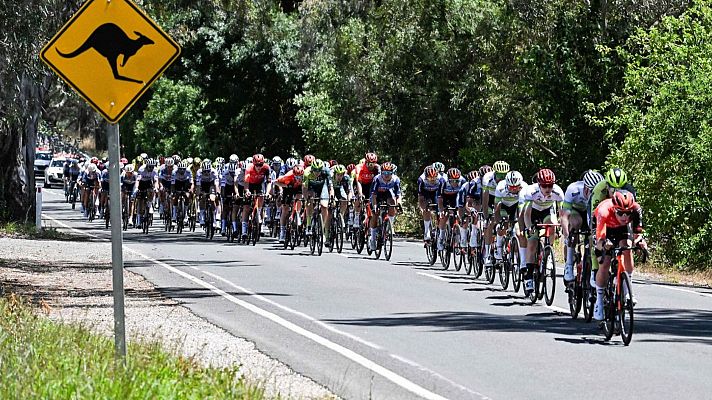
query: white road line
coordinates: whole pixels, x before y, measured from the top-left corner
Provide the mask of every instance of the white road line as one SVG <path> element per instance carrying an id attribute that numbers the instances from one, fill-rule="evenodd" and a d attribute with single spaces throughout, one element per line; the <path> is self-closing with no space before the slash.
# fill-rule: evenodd
<path id="1" fill-rule="evenodd" d="M 428 373 L 437 378 L 447 382 L 458 389 L 462 390 L 479 397 L 482 399 L 490 399 L 490 398 L 481 393 L 472 390 L 464 386 L 452 381 L 436 372 L 422 366 L 416 362 L 395 354 L 390 354 L 391 357 L 399 361 L 412 366 L 424 372 Z"/>
<path id="2" fill-rule="evenodd" d="M 308 320 L 317 324 L 328 330 L 356 341 L 370 347 L 378 350 L 382 350 L 382 347 L 363 339 L 359 337 L 337 329 L 317 319 L 306 314 L 285 306 L 245 288 L 238 285 L 220 276 L 204 270 L 195 267 L 183 262 L 178 261 L 178 263 L 191 267 L 215 278 L 250 296 L 265 302 L 283 310 Z"/>
<path id="3" fill-rule="evenodd" d="M 359 364 L 410 392 L 427 399 L 440 400 L 447 400 L 446 398 L 428 390 L 359 354 L 286 320 L 275 314 L 260 308 L 248 302 L 239 299 L 229 294 L 205 281 L 160 261 L 154 259 L 124 245 L 125 250 L 133 253 L 149 261 L 183 277 L 223 297 L 229 301 L 254 313 L 270 320 L 297 334 L 309 339 Z M 50 216 L 46 217 L 80 234 L 89 236 L 99 239 L 99 236 L 80 231 Z"/>
<path id="4" fill-rule="evenodd" d="M 692 290 L 685 289 L 681 288 L 658 284 L 653 284 L 653 287 L 654 286 L 666 289 L 684 292 L 694 294 L 705 297 L 709 297 L 712 298 L 712 294 L 703 293 Z"/>
<path id="5" fill-rule="evenodd" d="M 423 272 L 416 272 L 416 274 L 424 276 L 441 281 L 448 282 L 451 280 L 438 276 Z"/>

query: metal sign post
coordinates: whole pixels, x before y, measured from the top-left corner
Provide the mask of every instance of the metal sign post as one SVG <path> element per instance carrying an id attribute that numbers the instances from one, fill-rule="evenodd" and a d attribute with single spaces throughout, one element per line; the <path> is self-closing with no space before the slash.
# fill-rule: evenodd
<path id="1" fill-rule="evenodd" d="M 112 257 L 114 312 L 114 323 L 116 355 L 123 359 L 126 355 L 124 300 L 123 272 L 122 235 L 122 220 L 119 165 L 120 156 L 119 149 L 119 124 L 109 124 L 107 129 L 109 157 L 110 164 L 109 168 L 110 190 L 110 213 L 112 252 Z"/>

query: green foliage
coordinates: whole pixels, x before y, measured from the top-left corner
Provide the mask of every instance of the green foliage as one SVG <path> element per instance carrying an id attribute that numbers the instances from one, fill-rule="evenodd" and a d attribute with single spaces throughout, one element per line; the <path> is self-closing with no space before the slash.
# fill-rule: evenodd
<path id="1" fill-rule="evenodd" d="M 712 65 L 708 56 L 712 51 L 712 9 L 704 2 L 698 2 L 694 7 L 678 18 L 666 18 L 657 26 L 647 31 L 641 31 L 631 39 L 626 49 L 621 51 L 626 60 L 625 89 L 617 101 L 620 111 L 611 121 L 611 134 L 626 135 L 623 142 L 610 157 L 609 163 L 623 166 L 635 179 L 635 185 L 639 191 L 639 201 L 644 209 L 648 232 L 659 246 L 660 253 L 671 263 L 680 268 L 693 268 L 707 266 L 712 255 L 708 244 L 712 238 L 712 187 L 706 173 L 712 169 L 712 101 Z"/>
<path id="2" fill-rule="evenodd" d="M 106 337 L 94 334 L 87 328 L 56 323 L 35 315 L 29 307 L 15 297 L 0 300 L 0 362 L 4 376 L 0 383 L 0 399 L 28 399 L 32 398 L 61 399 L 90 398 L 137 399 L 263 399 L 262 389 L 246 384 L 238 375 L 238 367 L 219 369 L 201 367 L 195 360 L 173 356 L 163 351 L 157 343 L 130 343 L 125 367 L 115 362 L 113 341 Z"/>

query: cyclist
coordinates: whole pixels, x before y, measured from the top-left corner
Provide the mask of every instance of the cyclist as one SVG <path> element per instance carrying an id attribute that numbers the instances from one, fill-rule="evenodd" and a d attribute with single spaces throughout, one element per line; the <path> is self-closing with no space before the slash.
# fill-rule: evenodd
<path id="1" fill-rule="evenodd" d="M 380 174 L 374 178 L 370 198 L 371 207 L 373 212 L 377 211 L 377 206 L 381 204 L 396 205 L 401 205 L 401 189 L 400 178 L 394 174 L 395 165 L 389 162 L 384 162 L 380 169 Z M 369 244 L 372 251 L 376 249 L 376 238 L 378 234 L 378 218 L 371 218 L 370 224 L 371 232 Z M 393 224 L 395 224 L 396 214 L 395 208 L 389 206 L 388 214 Z"/>
<path id="2" fill-rule="evenodd" d="M 148 193 L 145 200 L 147 204 L 143 203 L 144 199 L 139 199 L 137 206 L 137 226 L 141 226 L 142 220 L 143 210 L 153 202 L 154 193 L 158 191 L 159 187 L 158 180 L 158 175 L 155 170 L 156 164 L 156 159 L 147 159 L 144 166 L 139 169 L 132 196 L 134 199 L 139 191 Z"/>
<path id="3" fill-rule="evenodd" d="M 516 224 L 518 219 L 519 205 L 519 199 L 521 191 L 526 189 L 528 185 L 524 180 L 522 174 L 517 171 L 509 171 L 504 180 L 499 182 L 495 191 L 495 202 L 496 204 L 494 214 L 496 218 L 507 218 L 507 222 L 504 223 L 500 230 L 496 232 L 495 260 L 501 263 L 505 232 L 508 228 L 509 224 Z M 526 244 L 523 234 L 515 227 L 515 231 L 520 245 L 520 260 L 524 260 L 526 250 L 521 247 Z"/>
<path id="4" fill-rule="evenodd" d="M 278 156 L 276 156 L 271 159 L 270 165 L 271 169 L 270 174 L 270 181 L 272 182 L 276 181 L 283 164 L 283 160 Z M 268 223 L 271 221 L 272 215 L 273 202 L 269 202 L 265 207 L 265 222 Z M 279 187 L 273 184 L 270 192 L 268 192 L 271 198 L 275 200 L 275 203 L 279 201 L 278 191 Z M 278 220 L 280 216 L 278 214 L 281 208 L 279 204 L 275 204 L 276 209 L 275 216 Z"/>
<path id="5" fill-rule="evenodd" d="M 220 190 L 219 177 L 216 170 L 212 166 L 210 159 L 204 159 L 199 170 L 196 179 L 199 203 L 199 224 L 204 227 L 205 221 L 205 211 L 207 207 L 207 201 L 212 201 L 208 198 L 212 190 L 214 193 L 219 194 Z"/>
<path id="6" fill-rule="evenodd" d="M 560 187 L 555 184 L 556 180 L 554 172 L 549 169 L 540 169 L 537 174 L 537 183 L 530 185 L 524 193 L 523 217 L 526 229 L 528 242 L 526 247 L 525 288 L 525 295 L 529 295 L 534 289 L 533 277 L 534 269 L 537 268 L 536 260 L 537 242 L 539 238 L 537 224 L 546 223 L 557 223 L 556 209 L 560 209 L 560 205 L 564 198 L 564 194 Z"/>
<path id="7" fill-rule="evenodd" d="M 171 187 L 173 179 L 174 167 L 174 159 L 169 157 L 164 159 L 164 164 L 159 170 L 159 214 L 164 215 L 164 205 L 167 201 L 167 197 L 171 194 Z"/>
<path id="8" fill-rule="evenodd" d="M 439 218 L 438 241 L 437 240 L 438 251 L 442 251 L 444 248 L 444 244 L 445 236 L 444 232 L 446 225 L 448 222 L 448 208 L 458 208 L 458 195 L 463 185 L 467 182 L 461 174 L 460 170 L 456 168 L 450 168 L 446 175 L 447 179 L 441 186 L 437 197 L 439 212 Z"/>
<path id="9" fill-rule="evenodd" d="M 334 197 L 333 178 L 331 169 L 320 159 L 315 159 L 310 166 L 305 169 L 302 193 L 307 202 L 307 221 L 306 234 L 311 236 L 311 220 L 314 207 L 311 200 L 317 197 L 320 201 L 321 214 L 324 222 L 323 226 L 325 234 L 326 241 L 328 241 L 329 224 L 328 213 L 328 204 L 330 199 Z"/>
<path id="10" fill-rule="evenodd" d="M 601 267 L 596 274 L 596 283 L 597 299 L 594 309 L 594 320 L 603 320 L 604 316 L 603 301 L 604 293 L 609 277 L 609 268 L 611 260 L 610 247 L 631 247 L 633 243 L 639 243 L 643 248 L 647 247 L 642 237 L 643 227 L 640 220 L 635 220 L 633 216 L 640 213 L 640 205 L 636 202 L 631 192 L 615 192 L 612 198 L 602 201 L 593 212 L 596 220 L 596 241 L 595 254 L 599 261 Z M 634 267 L 633 257 L 631 251 L 624 251 L 622 258 L 622 263 L 627 274 L 631 277 Z M 629 225 L 632 227 L 633 236 L 630 235 Z"/>
<path id="11" fill-rule="evenodd" d="M 293 157 L 289 157 L 282 166 L 279 171 L 278 176 L 279 177 L 280 177 L 288 173 L 289 171 L 293 171 L 294 166 L 298 165 L 299 163 L 297 159 Z"/>
<path id="12" fill-rule="evenodd" d="M 72 183 L 76 184 L 80 174 L 82 172 L 78 164 L 78 159 L 71 159 L 69 169 L 68 167 L 67 172 L 63 174 L 64 179 L 68 190 L 72 190 Z"/>
<path id="13" fill-rule="evenodd" d="M 359 217 L 361 210 L 363 199 L 369 198 L 372 191 L 371 188 L 374 177 L 380 173 L 380 168 L 377 163 L 378 159 L 377 155 L 373 152 L 365 153 L 364 163 L 360 164 L 356 166 L 356 176 L 355 183 L 357 196 L 354 203 L 354 209 L 355 213 L 354 222 L 354 226 L 357 226 L 365 221 L 359 221 Z"/>
<path id="14" fill-rule="evenodd" d="M 234 203 L 237 192 L 236 185 L 236 179 L 239 174 L 239 167 L 237 162 L 233 163 L 227 164 L 220 175 L 221 197 L 223 204 L 221 211 L 221 234 L 226 236 L 227 224 L 227 216 L 229 212 L 231 214 L 233 233 L 238 231 L 237 220 L 237 207 Z"/>
<path id="15" fill-rule="evenodd" d="M 174 193 L 178 193 L 180 196 L 184 196 L 188 202 L 194 189 L 194 182 L 192 174 L 189 169 L 189 163 L 186 161 L 180 161 L 178 164 L 172 175 L 172 181 L 171 181 Z M 172 218 L 174 222 L 177 222 L 177 207 L 178 197 L 174 195 L 172 205 Z M 185 217 L 184 213 L 183 217 Z"/>
<path id="16" fill-rule="evenodd" d="M 134 168 L 133 164 L 129 164 L 124 167 L 124 171 L 122 173 L 120 177 L 121 187 L 121 198 L 122 204 L 127 204 L 128 198 L 131 194 L 133 190 L 137 177 Z M 133 204 L 128 202 L 128 214 L 130 222 L 128 223 L 133 224 L 133 219 L 131 218 L 133 215 Z"/>
<path id="17" fill-rule="evenodd" d="M 82 185 L 83 189 L 82 196 L 82 210 L 85 218 L 88 217 L 89 197 L 89 192 L 94 192 L 96 198 L 97 191 L 99 186 L 99 174 L 97 166 L 95 163 L 88 164 L 82 177 Z"/>
<path id="18" fill-rule="evenodd" d="M 588 170 L 582 175 L 582 180 L 571 183 L 567 188 L 564 196 L 564 200 L 561 212 L 561 222 L 566 258 L 564 277 L 564 282 L 567 284 L 575 279 L 573 268 L 575 260 L 575 249 L 573 246 L 573 238 L 570 237 L 570 232 L 578 230 L 589 230 L 589 226 L 587 212 L 587 205 L 593 188 L 605 178 L 600 173 L 594 170 Z"/>
<path id="19" fill-rule="evenodd" d="M 101 189 L 99 196 L 99 219 L 104 218 L 104 213 L 108 205 L 109 191 L 109 168 L 102 163 L 99 163 L 98 166 L 99 180 Z"/>
<path id="20" fill-rule="evenodd" d="M 418 204 L 422 215 L 424 227 L 424 241 L 428 242 L 432 240 L 430 236 L 431 224 L 431 214 L 429 208 L 429 204 L 438 204 L 438 193 L 442 190 L 442 186 L 445 184 L 445 180 L 440 175 L 436 169 L 431 164 L 424 169 L 424 170 L 417 182 Z"/>
<path id="21" fill-rule="evenodd" d="M 346 167 L 341 164 L 333 166 L 332 170 L 334 178 L 335 196 L 336 199 L 339 203 L 340 215 L 345 216 L 347 212 L 349 203 L 354 197 L 353 181 L 347 173 Z"/>
<path id="22" fill-rule="evenodd" d="M 291 171 L 279 177 L 274 184 L 282 188 L 282 209 L 280 221 L 280 231 L 279 242 L 284 244 L 286 233 L 287 223 L 287 219 L 289 215 L 289 205 L 294 203 L 295 215 L 298 217 L 301 210 L 301 202 L 297 201 L 295 204 L 294 200 L 301 199 L 302 195 L 301 189 L 304 176 L 304 168 L 300 165 L 294 165 Z M 299 225 L 301 221 L 297 220 L 297 224 Z"/>
<path id="23" fill-rule="evenodd" d="M 505 179 L 506 175 L 510 171 L 510 167 L 508 163 L 500 160 L 495 162 L 493 166 L 493 170 L 484 175 L 482 179 L 482 204 L 484 219 L 488 222 L 484 232 L 485 248 L 485 266 L 493 266 L 493 261 L 491 255 L 492 233 L 496 225 L 497 221 L 489 218 L 495 207 L 495 192 L 498 184 Z"/>
<path id="24" fill-rule="evenodd" d="M 601 181 L 592 189 L 592 193 L 590 197 L 590 206 L 589 211 L 594 210 L 600 202 L 607 198 L 611 198 L 614 193 L 618 191 L 626 191 L 632 193 L 635 199 L 636 195 L 636 191 L 632 184 L 628 181 L 628 177 L 624 170 L 620 168 L 613 168 L 605 173 L 605 179 Z"/>
<path id="25" fill-rule="evenodd" d="M 244 179 L 246 186 L 244 190 L 246 198 L 254 195 L 269 194 L 271 189 L 272 183 L 270 176 L 271 169 L 265 162 L 265 157 L 260 153 L 253 155 L 251 162 L 247 165 Z M 247 235 L 248 221 L 251 205 L 246 203 L 243 207 L 242 226 L 242 232 L 243 240 L 246 240 Z M 261 213 L 265 198 L 263 197 L 256 197 L 256 208 L 257 224 L 261 223 Z"/>

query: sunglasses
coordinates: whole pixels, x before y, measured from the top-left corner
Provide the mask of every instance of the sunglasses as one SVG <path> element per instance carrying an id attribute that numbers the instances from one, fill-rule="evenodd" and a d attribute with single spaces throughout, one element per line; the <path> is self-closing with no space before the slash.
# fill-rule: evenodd
<path id="1" fill-rule="evenodd" d="M 514 192 L 521 190 L 521 186 L 508 186 L 509 191 Z"/>
<path id="2" fill-rule="evenodd" d="M 622 217 L 630 217 L 630 216 L 632 212 L 630 211 L 624 211 L 616 210 L 615 212 L 617 216 Z"/>
<path id="3" fill-rule="evenodd" d="M 382 171 L 382 175 L 386 176 L 390 176 L 394 174 L 393 173 L 392 171 Z"/>
<path id="4" fill-rule="evenodd" d="M 551 189 L 553 188 L 553 184 L 540 184 L 540 187 L 544 189 Z"/>
<path id="5" fill-rule="evenodd" d="M 460 180 L 458 179 L 448 179 L 448 181 L 452 184 L 460 183 Z"/>

